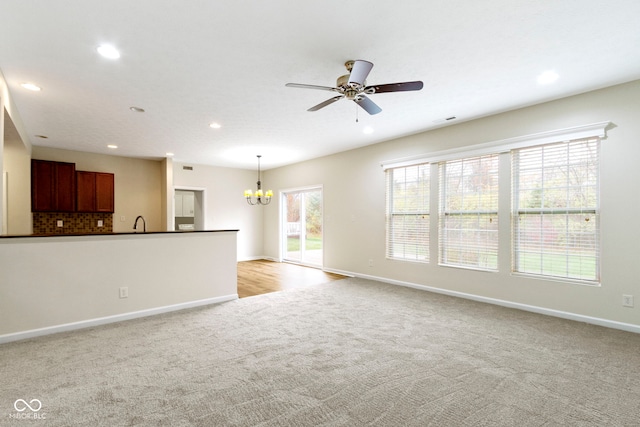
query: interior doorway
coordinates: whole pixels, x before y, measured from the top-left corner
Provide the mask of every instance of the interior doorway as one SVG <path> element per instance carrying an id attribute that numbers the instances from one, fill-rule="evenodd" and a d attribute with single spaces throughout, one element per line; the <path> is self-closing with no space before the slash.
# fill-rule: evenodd
<path id="1" fill-rule="evenodd" d="M 205 190 L 200 188 L 189 188 L 182 187 L 178 188 L 174 188 L 174 218 L 173 222 L 175 231 L 197 231 L 205 230 Z"/>
<path id="2" fill-rule="evenodd" d="M 282 195 L 283 219 L 282 233 L 281 237 L 283 260 L 311 266 L 323 267 L 323 198 L 322 187 L 311 187 L 309 188 L 283 191 Z"/>

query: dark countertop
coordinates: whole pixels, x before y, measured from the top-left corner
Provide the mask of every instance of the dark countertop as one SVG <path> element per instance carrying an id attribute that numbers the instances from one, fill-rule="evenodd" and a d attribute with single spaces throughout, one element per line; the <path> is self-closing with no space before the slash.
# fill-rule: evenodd
<path id="1" fill-rule="evenodd" d="M 227 230 L 200 230 L 178 231 L 161 231 L 139 232 L 121 232 L 99 233 L 86 233 L 64 234 L 43 234 L 21 235 L 1 235 L 0 239 L 21 238 L 46 237 L 67 237 L 90 236 L 110 236 L 133 235 L 167 234 L 181 234 L 204 233 L 229 232 L 238 232 L 238 229 L 229 229 Z"/>

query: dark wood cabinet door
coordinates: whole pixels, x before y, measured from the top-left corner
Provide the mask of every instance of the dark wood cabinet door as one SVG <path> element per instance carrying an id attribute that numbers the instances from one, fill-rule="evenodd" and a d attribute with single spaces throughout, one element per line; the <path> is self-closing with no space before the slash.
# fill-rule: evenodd
<path id="1" fill-rule="evenodd" d="M 106 212 L 110 213 L 114 212 L 114 175 L 109 173 L 96 173 L 96 212 Z"/>
<path id="2" fill-rule="evenodd" d="M 41 211 L 55 211 L 55 163 L 47 161 L 31 160 L 31 181 L 32 211 L 36 212 Z"/>
<path id="3" fill-rule="evenodd" d="M 75 200 L 76 192 L 75 185 L 76 181 L 75 174 L 75 164 L 59 162 L 39 160 L 31 160 L 31 182 L 32 212 L 74 212 L 76 205 Z"/>
<path id="4" fill-rule="evenodd" d="M 76 210 L 76 187 L 75 164 L 67 163 L 56 163 L 56 210 L 60 211 L 71 212 Z"/>
<path id="5" fill-rule="evenodd" d="M 114 174 L 97 172 L 81 171 L 76 171 L 77 198 L 77 212 L 101 212 L 110 213 L 114 212 Z"/>
<path id="6" fill-rule="evenodd" d="M 76 174 L 77 198 L 77 212 L 95 212 L 96 202 L 96 183 L 95 172 L 77 171 Z"/>

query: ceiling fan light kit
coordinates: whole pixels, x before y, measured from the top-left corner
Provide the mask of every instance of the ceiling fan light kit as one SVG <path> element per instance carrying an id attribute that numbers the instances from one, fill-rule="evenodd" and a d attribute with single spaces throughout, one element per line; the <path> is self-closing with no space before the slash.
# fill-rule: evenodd
<path id="1" fill-rule="evenodd" d="M 373 67 L 373 63 L 363 60 L 350 60 L 344 63 L 349 73 L 338 77 L 335 87 L 313 85 L 293 83 L 287 83 L 285 86 L 289 87 L 332 91 L 340 94 L 308 109 L 307 111 L 317 111 L 343 98 L 354 102 L 370 114 L 372 115 L 380 113 L 382 109 L 366 95 L 372 95 L 377 93 L 381 93 L 405 91 L 415 91 L 423 89 L 423 82 L 419 81 L 403 82 L 379 85 L 366 86 L 366 79 Z"/>

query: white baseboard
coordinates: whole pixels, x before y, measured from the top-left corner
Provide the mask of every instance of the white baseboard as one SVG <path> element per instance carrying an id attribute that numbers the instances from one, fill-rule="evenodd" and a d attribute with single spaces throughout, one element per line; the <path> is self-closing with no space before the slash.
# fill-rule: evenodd
<path id="1" fill-rule="evenodd" d="M 434 287 L 380 277 L 338 270 L 324 270 L 344 275 L 376 281 L 447 295 L 472 300 L 536 313 L 601 326 L 636 333 L 640 333 L 640 325 L 625 323 L 612 320 L 588 316 L 541 307 L 492 298 Z"/>
<path id="2" fill-rule="evenodd" d="M 266 259 L 264 256 L 256 256 L 254 257 L 248 257 L 238 258 L 237 262 L 252 261 Z"/>
<path id="3" fill-rule="evenodd" d="M 341 270 L 326 268 L 321 269 L 325 272 L 337 274 L 349 277 L 356 277 L 367 278 L 364 276 L 360 275 L 358 276 L 354 273 Z M 384 280 L 380 280 L 378 281 L 382 281 Z M 371 279 L 374 280 L 376 279 Z"/>
<path id="4" fill-rule="evenodd" d="M 240 259 L 238 259 L 238 262 L 251 261 L 263 260 L 277 262 L 282 262 L 282 260 L 275 258 L 267 256 L 255 256 L 251 257 L 247 257 Z"/>
<path id="5" fill-rule="evenodd" d="M 160 314 L 175 311 L 207 305 L 215 304 L 239 299 L 237 293 L 219 297 L 193 301 L 167 306 L 159 307 L 133 312 L 75 322 L 19 332 L 10 334 L 0 335 L 0 344 L 41 336 L 91 327 L 128 320 Z"/>
<path id="6" fill-rule="evenodd" d="M 313 266 L 308 266 L 304 264 L 299 264 L 293 263 L 297 265 L 306 266 L 312 268 L 318 268 L 325 272 L 338 274 L 343 275 L 349 277 L 354 277 L 353 273 L 328 268 Z M 287 262 L 289 261 L 284 261 L 280 259 L 267 256 L 260 256 L 252 258 L 240 260 L 238 261 L 247 261 L 262 260 L 276 262 Z"/>

